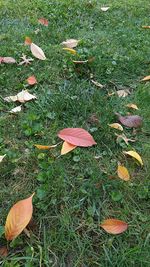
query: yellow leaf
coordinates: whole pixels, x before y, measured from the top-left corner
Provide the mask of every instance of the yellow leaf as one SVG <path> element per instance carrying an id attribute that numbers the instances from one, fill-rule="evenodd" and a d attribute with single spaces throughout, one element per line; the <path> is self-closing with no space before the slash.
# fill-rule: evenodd
<path id="1" fill-rule="evenodd" d="M 41 60 L 45 60 L 46 58 L 44 53 L 42 49 L 35 44 L 33 43 L 31 43 L 31 46 L 30 46 L 32 54 L 37 58 Z"/>
<path id="2" fill-rule="evenodd" d="M 135 151 L 123 151 L 123 153 L 130 156 L 134 158 L 143 166 L 143 162 L 141 156 Z"/>
<path id="3" fill-rule="evenodd" d="M 111 124 L 107 124 L 112 128 L 113 128 L 117 129 L 121 131 L 123 131 L 123 127 L 118 123 L 113 123 Z"/>
<path id="4" fill-rule="evenodd" d="M 61 151 L 61 155 L 67 154 L 68 153 L 77 147 L 77 146 L 71 144 L 65 141 L 64 140 Z"/>
<path id="5" fill-rule="evenodd" d="M 30 221 L 32 216 L 33 211 L 32 200 L 32 199 L 34 195 L 33 193 L 29 198 L 22 200 L 16 203 L 10 210 L 7 217 L 5 225 L 5 236 L 7 240 L 12 240 L 16 238 L 26 227 Z"/>
<path id="6" fill-rule="evenodd" d="M 142 28 L 146 29 L 150 29 L 150 26 L 142 26 Z"/>
<path id="7" fill-rule="evenodd" d="M 149 81 L 150 79 L 150 75 L 146 76 L 140 81 Z"/>
<path id="8" fill-rule="evenodd" d="M 0 156 L 0 162 L 2 162 L 2 161 L 6 155 L 7 154 Z"/>
<path id="9" fill-rule="evenodd" d="M 128 172 L 127 168 L 121 165 L 118 165 L 117 173 L 119 178 L 125 181 L 128 181 L 130 178 L 129 172 Z"/>
<path id="10" fill-rule="evenodd" d="M 130 103 L 131 104 L 127 104 L 126 107 L 138 110 L 138 108 L 136 104 Z"/>
<path id="11" fill-rule="evenodd" d="M 63 48 L 63 50 L 67 51 L 74 55 L 78 54 L 77 53 L 76 50 L 69 48 Z"/>
<path id="12" fill-rule="evenodd" d="M 56 144 L 57 145 L 46 146 L 42 145 L 34 144 L 35 147 L 41 150 L 48 150 L 52 148 L 54 148 L 58 145 Z"/>

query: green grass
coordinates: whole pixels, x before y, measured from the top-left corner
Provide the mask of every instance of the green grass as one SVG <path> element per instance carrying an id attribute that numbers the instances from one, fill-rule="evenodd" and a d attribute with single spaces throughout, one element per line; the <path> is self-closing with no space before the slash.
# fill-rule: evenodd
<path id="1" fill-rule="evenodd" d="M 1 267 L 34 267 L 38 266 L 77 267 L 135 267 L 148 267 L 150 260 L 149 253 L 150 209 L 150 146 L 149 142 L 150 128 L 150 83 L 141 83 L 140 79 L 150 74 L 149 45 L 149 38 L 150 30 L 142 29 L 141 25 L 149 25 L 149 0 L 107 1 L 110 10 L 102 13 L 99 8 L 107 2 L 103 1 L 83 1 L 63 0 L 59 1 L 25 0 L 14 1 L 10 0 L 2 0 L 1 5 L 1 56 L 13 56 L 19 63 L 22 53 L 32 57 L 28 47 L 24 46 L 24 38 L 29 35 L 34 42 L 42 48 L 46 55 L 47 61 L 41 61 L 34 59 L 33 65 L 23 66 L 2 64 L 0 80 L 1 84 L 0 113 L 0 155 L 7 155 L 1 164 L 0 195 L 0 226 L 4 225 L 7 214 L 11 206 L 17 201 L 27 197 L 35 191 L 33 220 L 37 222 L 30 239 L 23 234 L 10 244 L 10 251 L 8 257 L 0 260 Z M 58 131 L 66 127 L 82 127 L 90 132 L 98 144 L 91 148 L 78 148 L 67 155 L 60 157 L 60 147 L 47 153 L 34 148 L 33 144 L 41 144 L 50 145 L 60 141 L 57 136 Z M 143 126 L 136 134 L 131 130 L 125 129 L 125 134 L 129 137 L 136 138 L 138 142 L 132 143 L 127 147 L 124 143 L 116 144 L 115 130 L 109 128 L 108 123 L 116 122 L 115 111 L 125 115 L 129 112 L 125 105 L 132 102 L 138 105 L 139 111 L 130 111 L 143 117 Z M 22 112 L 16 115 L 12 115 L 7 112 L 17 104 L 3 102 L 3 97 L 15 94 L 26 87 L 26 79 L 33 74 L 37 77 L 38 85 L 27 88 L 37 96 L 37 100 L 24 104 Z M 111 217 L 117 218 L 128 222 L 130 228 L 124 233 L 115 237 L 106 233 L 99 227 L 101 221 Z M 69 38 L 82 40 L 77 48 L 78 56 L 71 55 L 62 50 L 60 43 Z M 117 179 L 110 179 L 111 176 L 116 176 L 117 161 L 124 163 L 131 173 L 131 181 L 127 182 Z M 142 156 L 144 163 L 143 169 L 133 160 L 124 156 L 122 151 L 135 149 Z M 125 98 L 119 98 L 114 94 L 108 98 L 108 93 L 114 92 L 120 88 L 130 88 L 133 93 Z M 92 63 L 77 67 L 72 63 L 72 59 L 85 59 L 92 57 L 96 58 Z M 104 89 L 97 88 L 89 81 L 92 73 L 95 80 L 106 85 Z M 38 24 L 37 19 L 45 16 L 49 21 L 49 26 L 45 27 Z M 99 123 L 90 123 L 89 118 L 92 114 L 96 114 Z M 3 234 L 1 240 L 1 245 L 6 245 Z M 38 35 L 33 31 L 40 29 Z"/>

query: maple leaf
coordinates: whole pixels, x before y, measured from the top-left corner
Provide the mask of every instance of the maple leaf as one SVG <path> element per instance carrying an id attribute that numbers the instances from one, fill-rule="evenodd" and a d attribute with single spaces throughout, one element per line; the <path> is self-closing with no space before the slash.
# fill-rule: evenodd
<path id="1" fill-rule="evenodd" d="M 24 60 L 20 62 L 19 65 L 21 65 L 26 64 L 24 65 L 32 64 L 30 63 L 34 60 L 31 58 L 26 58 L 28 57 L 24 54 L 22 54 L 22 57 L 19 57 Z"/>

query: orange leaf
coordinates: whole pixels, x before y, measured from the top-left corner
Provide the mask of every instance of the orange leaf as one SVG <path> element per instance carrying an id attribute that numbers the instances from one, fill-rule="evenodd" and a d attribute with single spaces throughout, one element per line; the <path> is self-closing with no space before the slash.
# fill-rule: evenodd
<path id="1" fill-rule="evenodd" d="M 37 81 L 34 75 L 29 77 L 28 77 L 27 81 L 29 85 L 33 85 L 37 83 Z"/>
<path id="2" fill-rule="evenodd" d="M 47 19 L 44 18 L 40 18 L 38 21 L 39 23 L 45 26 L 48 26 L 49 23 Z"/>
<path id="3" fill-rule="evenodd" d="M 128 226 L 129 225 L 125 222 L 117 219 L 106 219 L 106 221 L 105 219 L 101 225 L 100 225 L 107 233 L 114 234 L 119 234 L 127 230 Z"/>
<path id="4" fill-rule="evenodd" d="M 24 44 L 27 45 L 31 45 L 32 41 L 30 37 L 25 37 L 25 41 Z"/>
<path id="5" fill-rule="evenodd" d="M 10 210 L 7 217 L 5 227 L 5 236 L 7 240 L 12 240 L 14 239 L 23 231 L 30 221 L 32 216 L 33 211 L 32 200 L 32 199 L 34 195 L 33 193 L 29 198 L 22 200 L 16 203 Z"/>
<path id="6" fill-rule="evenodd" d="M 118 165 L 117 173 L 119 178 L 125 181 L 128 181 L 130 178 L 129 172 L 128 172 L 127 168 L 121 165 Z"/>
<path id="7" fill-rule="evenodd" d="M 61 155 L 67 154 L 69 152 L 76 148 L 77 146 L 71 144 L 65 141 L 64 140 L 61 151 Z"/>
<path id="8" fill-rule="evenodd" d="M 48 146 L 41 145 L 35 144 L 34 144 L 35 147 L 41 150 L 48 150 L 52 148 L 54 148 L 59 144 Z"/>
<path id="9" fill-rule="evenodd" d="M 65 141 L 66 141 L 71 144 L 77 146 L 86 147 L 91 146 L 96 144 L 96 143 L 92 136 L 85 130 L 81 128 L 66 128 L 62 130 L 58 133 L 59 138 L 60 138 Z"/>
<path id="10" fill-rule="evenodd" d="M 150 75 L 149 75 L 145 77 L 140 81 L 149 81 L 150 79 Z"/>

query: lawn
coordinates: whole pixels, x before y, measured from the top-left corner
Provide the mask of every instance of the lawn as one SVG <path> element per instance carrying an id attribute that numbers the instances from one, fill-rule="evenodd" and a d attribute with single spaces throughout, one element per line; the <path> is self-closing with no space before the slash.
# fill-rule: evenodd
<path id="1" fill-rule="evenodd" d="M 150 246 L 150 147 L 149 139 L 150 135 L 150 82 L 141 82 L 142 77 L 150 75 L 150 29 L 143 29 L 142 25 L 150 25 L 149 15 L 150 5 L 149 0 L 110 0 L 106 1 L 90 0 L 58 0 L 53 1 L 47 0 L 2 0 L 0 4 L 1 10 L 1 56 L 10 56 L 15 58 L 18 64 L 23 53 L 34 60 L 31 65 L 1 64 L 0 88 L 0 155 L 7 155 L 1 163 L 0 196 L 0 245 L 5 247 L 6 241 L 3 232 L 3 226 L 10 208 L 15 202 L 28 197 L 35 191 L 33 202 L 34 210 L 33 219 L 30 229 L 30 238 L 23 233 L 16 239 L 9 243 L 9 256 L 0 258 L 0 266 L 7 267 L 110 267 L 148 267 L 150 260 L 149 250 Z M 77 148 L 64 156 L 60 156 L 60 145 L 55 149 L 48 151 L 38 150 L 33 144 L 53 145 L 61 141 L 56 135 L 61 129 L 69 127 L 80 127 L 86 129 L 95 139 L 98 145 L 87 148 Z M 117 130 L 111 128 L 107 125 L 118 121 L 114 112 L 124 115 L 131 114 L 140 115 L 143 119 L 143 127 L 135 130 L 124 127 L 124 135 L 137 141 L 128 145 L 122 140 L 117 143 L 115 133 L 122 134 Z M 28 89 L 30 93 L 37 96 L 37 100 L 25 103 L 21 112 L 16 114 L 9 114 L 9 110 L 16 107 L 16 103 L 7 103 L 2 99 L 7 96 L 14 95 L 24 89 Z M 127 231 L 119 235 L 108 234 L 100 226 L 101 222 L 109 218 L 117 218 L 128 223 Z M 30 37 L 34 43 L 41 47 L 47 58 L 44 62 L 33 57 L 28 46 L 23 45 L 26 36 Z M 76 47 L 77 55 L 73 55 L 63 49 L 60 43 L 71 38 L 79 39 L 81 43 Z M 127 182 L 119 179 L 116 172 L 119 161 L 130 171 L 131 179 Z M 141 155 L 144 163 L 143 167 L 130 157 L 125 156 L 122 151 L 135 150 Z M 35 75 L 38 82 L 35 86 L 28 86 L 26 80 L 30 75 Z M 120 98 L 115 92 L 120 89 L 129 89 L 131 94 Z M 48 28 L 39 24 L 38 19 L 43 17 L 49 20 Z M 87 64 L 74 64 L 71 60 L 86 60 L 90 59 Z M 94 81 L 104 84 L 103 88 L 96 87 L 91 81 L 91 76 Z M 130 102 L 137 105 L 139 109 L 135 110 L 126 107 Z M 102 6 L 111 6 L 107 12 L 100 11 Z"/>

